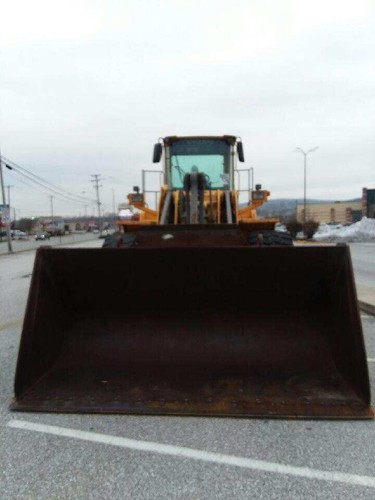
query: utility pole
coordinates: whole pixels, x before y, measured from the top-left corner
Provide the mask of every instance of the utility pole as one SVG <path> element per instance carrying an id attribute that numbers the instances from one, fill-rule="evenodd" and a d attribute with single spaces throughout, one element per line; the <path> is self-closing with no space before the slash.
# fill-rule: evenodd
<path id="1" fill-rule="evenodd" d="M 50 200 L 51 213 L 51 217 L 52 223 L 53 224 L 54 215 L 53 210 L 53 195 L 51 195 L 49 196 Z"/>
<path id="2" fill-rule="evenodd" d="M 115 213 L 115 191 L 113 187 L 112 189 L 112 205 L 113 213 Z"/>
<path id="3" fill-rule="evenodd" d="M 12 185 L 11 185 L 4 186 L 7 188 L 8 194 L 7 201 L 8 199 L 9 213 L 9 217 L 10 219 L 11 209 L 10 192 L 10 188 L 15 187 Z"/>
<path id="4" fill-rule="evenodd" d="M 96 200 L 98 211 L 98 227 L 100 235 L 101 233 L 101 226 L 102 228 L 101 219 L 101 205 L 99 192 L 99 188 L 102 187 L 99 183 L 102 179 L 101 178 L 101 174 L 92 174 L 91 177 L 92 177 L 91 182 L 93 183 L 96 193 Z"/>
<path id="5" fill-rule="evenodd" d="M 3 210 L 3 214 L 6 207 L 5 193 L 3 177 L 2 162 L 1 151 L 0 154 L 0 179 L 2 198 Z M 10 206 L 8 216 L 6 220 L 7 244 L 8 242 L 8 253 L 13 253 L 12 243 L 11 239 L 10 228 Z"/>
<path id="6" fill-rule="evenodd" d="M 113 187 L 112 190 L 112 200 L 113 208 L 112 206 L 113 210 L 113 225 L 115 226 L 116 217 L 115 198 L 115 191 Z"/>

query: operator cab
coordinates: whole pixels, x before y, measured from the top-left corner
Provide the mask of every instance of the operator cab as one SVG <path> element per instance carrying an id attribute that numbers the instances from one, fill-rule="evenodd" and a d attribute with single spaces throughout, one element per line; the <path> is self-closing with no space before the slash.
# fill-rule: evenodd
<path id="1" fill-rule="evenodd" d="M 243 149 L 242 144 L 235 136 L 208 137 L 183 137 L 171 136 L 163 138 L 164 150 L 164 164 L 165 180 L 169 190 L 179 190 L 184 189 L 184 181 L 186 174 L 197 173 L 203 174 L 205 179 L 205 189 L 220 190 L 233 189 L 234 184 L 235 154 L 236 148 L 239 161 L 244 161 Z M 159 162 L 162 154 L 162 143 L 157 143 L 154 148 L 153 163 Z"/>

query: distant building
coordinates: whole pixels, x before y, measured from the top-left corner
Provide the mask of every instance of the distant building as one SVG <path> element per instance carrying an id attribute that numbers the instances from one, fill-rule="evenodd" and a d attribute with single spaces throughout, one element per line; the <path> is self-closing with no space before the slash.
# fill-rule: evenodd
<path id="1" fill-rule="evenodd" d="M 359 221 L 363 217 L 375 218 L 375 189 L 362 188 L 362 201 L 341 201 L 322 203 L 308 203 L 306 206 L 306 220 L 312 220 L 323 223 L 334 223 L 347 224 Z M 304 219 L 304 203 L 298 203 L 297 208 L 297 220 L 302 223 Z"/>
<path id="2" fill-rule="evenodd" d="M 369 218 L 375 218 L 375 189 L 371 189 L 363 188 L 362 193 L 362 215 Z"/>
<path id="3" fill-rule="evenodd" d="M 42 230 L 47 232 L 51 234 L 52 235 L 61 235 L 65 234 L 65 223 L 63 219 L 59 217 L 56 217 L 52 218 L 48 219 L 40 219 L 39 222 L 40 227 L 41 226 Z"/>
<path id="4" fill-rule="evenodd" d="M 307 204 L 306 207 L 306 220 L 313 220 L 322 223 L 335 223 L 348 224 L 362 219 L 362 201 L 338 201 L 334 202 Z M 303 203 L 297 205 L 297 219 L 300 223 L 304 221 L 304 207 Z"/>

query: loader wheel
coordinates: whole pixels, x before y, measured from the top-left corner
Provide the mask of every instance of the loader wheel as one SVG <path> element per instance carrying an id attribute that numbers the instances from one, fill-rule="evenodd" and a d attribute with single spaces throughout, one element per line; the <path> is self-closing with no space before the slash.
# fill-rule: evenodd
<path id="1" fill-rule="evenodd" d="M 129 247 L 133 245 L 135 241 L 136 237 L 135 235 L 131 234 L 117 232 L 113 234 L 106 237 L 103 243 L 102 248 L 112 248 Z"/>
<path id="2" fill-rule="evenodd" d="M 102 248 L 117 248 L 119 239 L 121 238 L 121 234 L 119 233 L 114 233 L 114 234 L 106 236 L 103 243 Z"/>
<path id="3" fill-rule="evenodd" d="M 253 231 L 249 232 L 248 239 L 248 244 L 252 246 L 293 246 L 293 241 L 291 235 L 288 233 L 269 230 L 264 230 L 262 231 Z"/>

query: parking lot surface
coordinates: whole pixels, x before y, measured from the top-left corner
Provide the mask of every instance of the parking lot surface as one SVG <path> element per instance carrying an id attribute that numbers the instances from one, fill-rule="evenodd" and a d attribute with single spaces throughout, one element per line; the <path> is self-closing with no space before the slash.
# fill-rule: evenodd
<path id="1" fill-rule="evenodd" d="M 1 460 L 0 499 L 68 499 L 72 498 L 153 499 L 177 498 L 196 499 L 281 499 L 340 499 L 344 498 L 371 499 L 375 498 L 375 421 L 350 421 L 268 420 L 223 418 L 53 414 L 10 412 L 8 408 L 13 395 L 13 381 L 23 316 L 30 282 L 34 251 L 0 256 L 0 302 L 1 306 L 0 335 L 0 456 Z M 375 317 L 362 314 L 362 318 L 372 390 L 375 395 Z M 80 244 L 89 247 L 100 246 L 103 241 L 96 239 Z"/>

